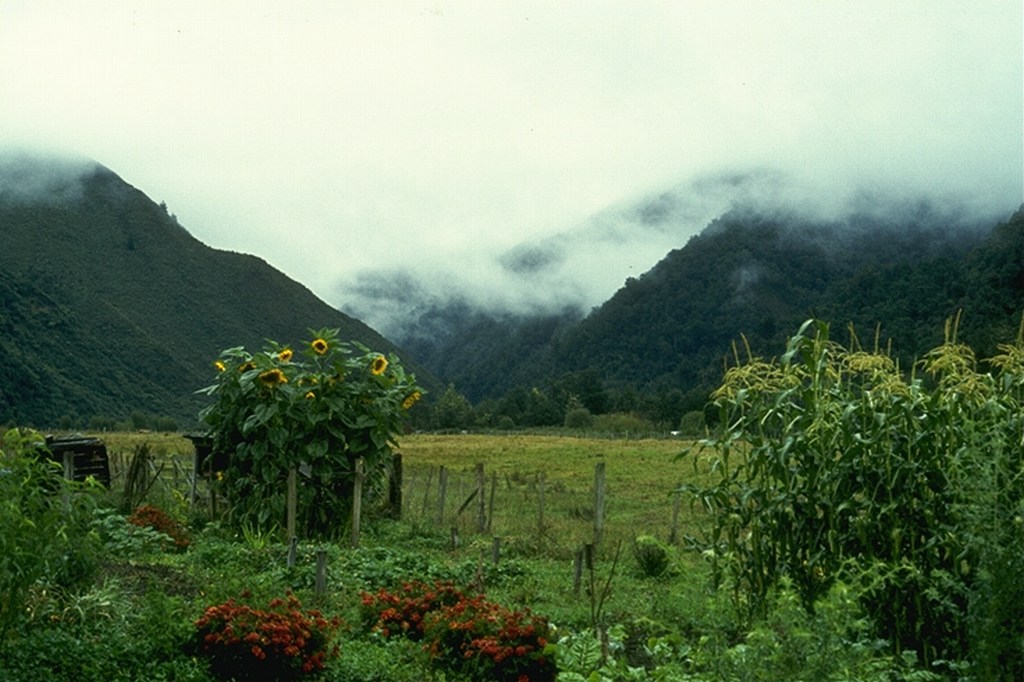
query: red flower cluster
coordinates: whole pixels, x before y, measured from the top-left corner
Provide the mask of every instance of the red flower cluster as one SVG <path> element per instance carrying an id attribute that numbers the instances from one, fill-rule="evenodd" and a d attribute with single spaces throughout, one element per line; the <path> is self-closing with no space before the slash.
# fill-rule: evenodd
<path id="1" fill-rule="evenodd" d="M 396 591 L 392 592 L 382 589 L 375 594 L 363 593 L 362 598 L 362 612 L 364 624 L 385 636 L 402 635 L 417 642 L 423 638 L 424 617 L 429 613 L 437 610 L 444 606 L 457 604 L 464 596 L 449 582 L 437 582 L 432 585 L 419 581 L 406 582 Z"/>
<path id="2" fill-rule="evenodd" d="M 549 627 L 546 619 L 534 615 L 527 609 L 515 611 L 487 600 L 483 595 L 468 597 L 447 583 L 428 584 L 416 582 L 404 584 L 397 594 L 381 590 L 375 595 L 363 594 L 364 618 L 385 637 L 401 635 L 416 640 L 422 640 L 435 663 L 455 671 L 469 674 L 472 678 L 516 682 L 533 682 L 555 680 L 557 669 L 550 655 L 545 654 Z"/>
<path id="3" fill-rule="evenodd" d="M 184 550 L 191 544 L 186 530 L 183 525 L 162 510 L 152 505 L 146 504 L 136 508 L 127 519 L 129 523 L 142 528 L 151 528 L 172 538 L 174 548 Z"/>
<path id="4" fill-rule="evenodd" d="M 339 618 L 328 619 L 318 610 L 303 611 L 298 599 L 289 592 L 286 599 L 272 599 L 264 611 L 230 600 L 222 604 L 209 607 L 195 623 L 196 631 L 194 642 L 198 654 L 208 658 L 212 674 L 221 679 L 265 679 L 290 680 L 322 671 L 327 657 L 338 655 L 338 646 L 329 646 L 330 639 L 340 626 Z"/>

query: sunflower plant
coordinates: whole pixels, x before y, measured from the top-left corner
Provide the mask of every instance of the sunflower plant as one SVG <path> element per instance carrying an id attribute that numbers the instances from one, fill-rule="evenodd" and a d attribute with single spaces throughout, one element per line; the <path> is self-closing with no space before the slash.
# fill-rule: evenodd
<path id="1" fill-rule="evenodd" d="M 421 397 L 422 391 L 412 374 L 405 371 L 397 357 L 376 352 L 357 342 L 346 343 L 338 340 L 338 329 L 309 330 L 313 338 L 295 347 L 268 340 L 263 350 L 251 354 L 241 346 L 224 350 L 214 362 L 216 381 L 200 391 L 214 399 L 199 415 L 209 432 L 213 453 L 227 456 L 228 465 L 217 483 L 230 502 L 230 520 L 264 530 L 281 523 L 285 515 L 287 474 L 293 466 L 298 472 L 299 525 L 308 535 L 327 536 L 335 534 L 348 514 L 357 461 L 362 458 L 369 489 L 380 489 L 389 466 L 397 435 L 403 430 L 407 412 Z"/>

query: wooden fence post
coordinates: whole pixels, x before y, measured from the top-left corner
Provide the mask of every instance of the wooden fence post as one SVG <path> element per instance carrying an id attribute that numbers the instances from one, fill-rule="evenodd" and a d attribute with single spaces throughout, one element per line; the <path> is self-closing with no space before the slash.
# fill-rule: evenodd
<path id="1" fill-rule="evenodd" d="M 594 545 L 599 544 L 603 533 L 604 525 L 605 489 L 605 461 L 598 461 L 595 466 L 594 501 L 594 537 L 593 541 Z"/>
<path id="2" fill-rule="evenodd" d="M 576 551 L 574 558 L 573 590 L 575 596 L 578 596 L 581 588 L 583 568 L 583 558 L 584 550 L 581 548 Z"/>
<path id="3" fill-rule="evenodd" d="M 434 472 L 433 467 L 429 468 L 425 487 L 423 497 L 421 516 L 425 518 L 427 516 L 430 490 Z"/>
<path id="4" fill-rule="evenodd" d="M 297 545 L 297 537 L 293 534 L 289 539 L 287 558 L 287 569 L 293 569 L 296 561 Z"/>
<path id="5" fill-rule="evenodd" d="M 319 548 L 316 553 L 316 563 L 315 594 L 321 597 L 326 591 L 326 550 Z"/>
<path id="6" fill-rule="evenodd" d="M 355 475 L 353 489 L 351 538 L 351 548 L 358 548 L 360 540 L 360 529 L 362 492 L 364 480 L 364 461 L 361 457 L 356 460 L 355 467 Z"/>
<path id="7" fill-rule="evenodd" d="M 669 540 L 669 544 L 675 544 L 678 539 L 678 530 L 679 524 L 678 522 L 681 504 L 682 492 L 681 487 L 683 483 L 679 483 L 676 488 L 674 495 L 671 523 L 671 528 Z"/>
<path id="8" fill-rule="evenodd" d="M 485 530 L 489 533 L 492 529 L 494 510 L 495 495 L 497 486 L 497 474 L 492 471 L 490 495 L 488 502 L 487 525 Z"/>
<path id="9" fill-rule="evenodd" d="M 486 505 L 486 479 L 485 475 L 484 464 L 481 462 L 476 464 L 476 475 L 477 495 L 478 499 L 476 524 L 478 532 L 484 532 L 487 526 Z"/>
<path id="10" fill-rule="evenodd" d="M 74 453 L 66 449 L 63 453 L 63 476 L 66 482 L 72 482 L 74 479 L 74 473 L 75 469 L 74 462 Z M 63 494 L 63 504 L 65 511 L 70 510 L 70 496 L 66 485 Z"/>
<path id="11" fill-rule="evenodd" d="M 442 525 L 444 521 L 446 498 L 448 479 L 448 472 L 444 465 L 439 466 L 438 495 L 438 506 L 437 511 L 438 521 L 438 525 Z"/>
<path id="12" fill-rule="evenodd" d="M 286 513 L 286 535 L 290 542 L 296 535 L 297 497 L 297 467 L 291 466 L 288 471 L 287 482 Z"/>
<path id="13" fill-rule="evenodd" d="M 403 510 L 403 463 L 401 453 L 394 453 L 392 460 L 392 465 L 389 486 L 389 505 L 391 517 L 395 519 L 401 519 Z"/>
<path id="14" fill-rule="evenodd" d="M 537 540 L 544 540 L 544 473 L 542 470 L 537 476 Z"/>
<path id="15" fill-rule="evenodd" d="M 198 498 L 198 480 L 200 475 L 201 469 L 199 462 L 199 457 L 197 453 L 193 458 L 193 463 L 192 476 L 190 482 L 190 507 L 194 508 Z"/>

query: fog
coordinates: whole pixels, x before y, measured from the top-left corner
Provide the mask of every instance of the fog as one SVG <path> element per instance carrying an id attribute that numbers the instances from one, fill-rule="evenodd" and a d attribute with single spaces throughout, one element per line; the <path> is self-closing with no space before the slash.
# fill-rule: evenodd
<path id="1" fill-rule="evenodd" d="M 36 151 L 0 147 L 0 200 L 18 203 L 70 203 L 81 197 L 82 187 L 79 179 L 96 168 L 96 163 L 92 160 L 62 155 L 51 155 Z"/>
<path id="2" fill-rule="evenodd" d="M 167 207 L 192 234 L 211 246 L 258 255 L 340 308 L 391 334 L 425 301 L 463 300 L 493 309 L 518 311 L 598 305 L 630 276 L 637 277 L 727 209 L 754 204 L 831 217 L 852 210 L 893 210 L 925 199 L 948 215 L 1006 216 L 1022 203 L 1022 9 L 1019 1 L 778 1 L 524 2 L 212 2 L 155 0 L 133 5 L 107 0 L 76 3 L 7 0 L 0 11 L 0 147 L 96 160 Z M 36 180 L 32 191 L 55 191 Z"/>
<path id="3" fill-rule="evenodd" d="M 987 229 L 1007 218 L 1016 207 L 953 193 L 934 194 L 900 188 L 854 187 L 842 193 L 833 188 L 802 184 L 782 172 L 760 169 L 703 175 L 655 194 L 611 207 L 560 233 L 520 243 L 509 249 L 489 251 L 478 249 L 448 263 L 429 262 L 362 271 L 339 282 L 335 298 L 346 301 L 345 309 L 401 343 L 406 333 L 421 333 L 426 321 L 417 319 L 435 307 L 456 304 L 498 315 L 522 315 L 555 313 L 569 309 L 585 314 L 608 299 L 630 278 L 642 275 L 673 250 L 680 248 L 723 216 L 742 216 L 750 213 L 774 218 L 801 228 L 793 233 L 802 239 L 813 239 L 828 253 L 844 249 L 847 242 L 843 233 L 861 227 L 933 230 L 944 233 Z M 740 284 L 752 284 L 759 273 L 751 271 L 740 277 Z"/>

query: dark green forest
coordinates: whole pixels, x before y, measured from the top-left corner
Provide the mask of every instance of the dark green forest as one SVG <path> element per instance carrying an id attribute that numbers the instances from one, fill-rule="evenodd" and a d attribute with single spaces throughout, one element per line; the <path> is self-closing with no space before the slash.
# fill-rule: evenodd
<path id="1" fill-rule="evenodd" d="M 841 221 L 816 223 L 790 216 L 737 211 L 724 215 L 640 277 L 629 279 L 612 298 L 583 318 L 571 311 L 546 317 L 500 318 L 454 306 L 453 326 L 460 331 L 446 344 L 405 344 L 408 350 L 479 406 L 477 419 L 510 416 L 515 422 L 536 425 L 562 423 L 570 400 L 596 415 L 608 412 L 634 412 L 660 427 L 675 428 L 683 414 L 701 410 L 729 364 L 735 364 L 735 352 L 771 358 L 782 350 L 788 337 L 809 317 L 830 322 L 837 338 L 852 338 L 869 350 L 878 345 L 891 353 L 908 372 L 921 354 L 943 341 L 944 322 L 961 311 L 960 336 L 984 358 L 995 352 L 997 343 L 1014 340 L 1024 305 L 1024 210 L 997 225 L 944 217 L 925 203 L 891 218 L 852 215 Z"/>

